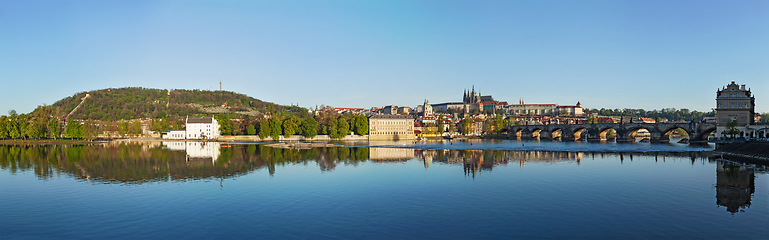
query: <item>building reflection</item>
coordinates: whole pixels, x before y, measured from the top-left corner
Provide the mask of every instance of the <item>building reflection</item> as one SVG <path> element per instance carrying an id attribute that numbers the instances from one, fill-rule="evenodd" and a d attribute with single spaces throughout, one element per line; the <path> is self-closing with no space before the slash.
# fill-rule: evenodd
<path id="1" fill-rule="evenodd" d="M 424 150 L 415 150 L 415 157 L 423 161 L 426 169 L 435 162 L 439 162 L 449 164 L 463 165 L 465 174 L 474 177 L 484 171 L 492 171 L 494 167 L 501 165 L 506 165 L 511 162 L 517 162 L 522 169 L 527 162 L 548 163 L 573 162 L 577 164 L 581 163 L 584 153 L 578 152 L 561 152 L 539 151 L 503 151 L 481 150 L 438 150 L 426 149 Z"/>
<path id="2" fill-rule="evenodd" d="M 755 189 L 755 174 L 753 169 L 742 165 L 724 161 L 718 161 L 716 171 L 716 202 L 718 206 L 726 207 L 727 211 L 733 214 L 739 212 L 744 212 L 744 209 L 749 208 L 751 204 L 751 199 Z"/>
<path id="3" fill-rule="evenodd" d="M 186 151 L 186 160 L 188 165 L 192 165 L 209 164 L 214 165 L 221 154 L 220 150 L 222 146 L 220 142 L 180 142 L 175 141 L 171 142 L 162 142 L 163 146 L 170 150 L 175 151 Z"/>
<path id="4" fill-rule="evenodd" d="M 413 159 L 415 155 L 414 153 L 414 149 L 408 148 L 379 148 L 373 147 L 375 148 L 370 148 L 369 153 L 369 160 L 376 161 L 407 161 Z"/>

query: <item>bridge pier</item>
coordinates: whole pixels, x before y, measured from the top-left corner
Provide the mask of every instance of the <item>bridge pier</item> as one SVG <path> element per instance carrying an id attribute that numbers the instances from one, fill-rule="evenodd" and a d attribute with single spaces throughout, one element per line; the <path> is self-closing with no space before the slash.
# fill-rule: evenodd
<path id="1" fill-rule="evenodd" d="M 534 138 L 533 134 L 534 133 L 527 129 L 523 129 L 525 130 L 521 131 L 520 136 L 521 139 L 532 139 Z"/>
<path id="2" fill-rule="evenodd" d="M 658 132 L 656 133 L 651 133 L 650 140 L 650 142 L 655 143 L 666 143 L 670 141 L 669 136 Z"/>
<path id="3" fill-rule="evenodd" d="M 539 132 L 539 136 L 540 140 L 551 140 L 552 138 L 552 133 L 550 131 L 542 130 Z"/>

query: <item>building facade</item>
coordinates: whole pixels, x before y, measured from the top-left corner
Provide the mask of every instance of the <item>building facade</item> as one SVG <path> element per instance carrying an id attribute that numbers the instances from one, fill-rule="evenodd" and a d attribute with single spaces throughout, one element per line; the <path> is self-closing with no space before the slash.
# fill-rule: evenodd
<path id="1" fill-rule="evenodd" d="M 206 117 L 202 118 L 186 118 L 186 139 L 214 139 L 220 137 L 219 126 L 218 122 L 215 118 L 211 117 Z"/>
<path id="2" fill-rule="evenodd" d="M 414 131 L 414 119 L 409 116 L 403 115 L 374 115 L 369 118 L 369 140 L 412 140 L 416 138 Z"/>
<path id="3" fill-rule="evenodd" d="M 186 135 L 186 131 L 184 130 L 169 130 L 169 131 L 161 137 L 164 139 L 185 139 Z"/>
<path id="4" fill-rule="evenodd" d="M 755 99 L 750 90 L 746 89 L 746 85 L 738 85 L 733 80 L 730 84 L 717 91 L 716 104 L 716 116 L 717 128 L 716 137 L 727 136 L 726 131 L 727 123 L 732 120 L 737 120 L 737 128 L 740 132 L 740 134 L 734 136 L 742 137 L 748 135 L 751 129 L 750 125 L 754 125 L 755 105 Z"/>

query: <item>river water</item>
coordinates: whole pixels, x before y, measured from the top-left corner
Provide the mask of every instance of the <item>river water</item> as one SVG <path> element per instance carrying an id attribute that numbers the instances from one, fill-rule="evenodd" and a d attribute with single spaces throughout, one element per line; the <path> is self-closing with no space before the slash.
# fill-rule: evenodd
<path id="1" fill-rule="evenodd" d="M 375 143 L 303 150 L 277 149 L 259 145 L 182 142 L 115 143 L 83 146 L 57 145 L 32 147 L 0 146 L 0 239 L 212 239 L 235 238 L 284 239 L 330 238 L 353 239 L 510 239 L 624 239 L 628 238 L 657 239 L 703 238 L 710 239 L 766 239 L 769 233 L 769 177 L 765 166 L 735 163 L 711 156 L 712 146 L 693 147 L 682 144 L 627 144 L 575 142 L 571 143 L 505 140 L 481 141 Z"/>

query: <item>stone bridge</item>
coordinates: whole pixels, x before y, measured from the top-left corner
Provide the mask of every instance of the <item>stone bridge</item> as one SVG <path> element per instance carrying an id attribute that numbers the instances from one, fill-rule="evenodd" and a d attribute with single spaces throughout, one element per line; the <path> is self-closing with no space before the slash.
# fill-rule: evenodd
<path id="1" fill-rule="evenodd" d="M 635 141 L 634 135 L 643 128 L 650 132 L 650 142 L 669 142 L 669 135 L 679 128 L 689 133 L 690 143 L 706 143 L 710 133 L 716 131 L 716 124 L 712 123 L 693 122 L 691 123 L 606 123 L 584 124 L 561 124 L 539 125 L 529 125 L 507 126 L 503 130 L 511 138 L 519 137 L 523 139 L 539 138 L 542 139 L 560 139 L 564 141 L 586 140 L 591 141 L 599 141 L 606 138 L 606 133 L 612 128 L 616 133 L 616 142 L 631 142 Z"/>

